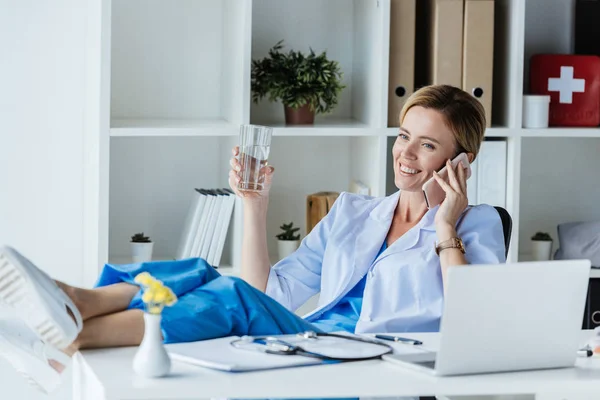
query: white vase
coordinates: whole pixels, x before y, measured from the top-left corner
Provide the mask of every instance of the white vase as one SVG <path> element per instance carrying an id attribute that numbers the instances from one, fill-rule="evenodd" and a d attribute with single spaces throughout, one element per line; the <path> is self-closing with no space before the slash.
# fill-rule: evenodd
<path id="1" fill-rule="evenodd" d="M 153 246 L 153 242 L 144 243 L 136 242 L 130 242 L 133 263 L 137 263 L 148 262 L 152 260 Z"/>
<path id="2" fill-rule="evenodd" d="M 552 241 L 548 241 L 532 240 L 531 242 L 532 258 L 533 261 L 543 261 L 551 259 Z"/>
<path id="3" fill-rule="evenodd" d="M 133 368 L 135 373 L 143 377 L 154 378 L 164 376 L 170 372 L 171 366 L 171 361 L 163 343 L 161 328 L 161 314 L 154 314 L 144 313 L 145 330 L 143 339 L 138 349 L 133 361 Z"/>
<path id="4" fill-rule="evenodd" d="M 278 255 L 280 260 L 286 257 L 291 254 L 296 250 L 298 249 L 300 242 L 300 240 L 278 240 Z"/>

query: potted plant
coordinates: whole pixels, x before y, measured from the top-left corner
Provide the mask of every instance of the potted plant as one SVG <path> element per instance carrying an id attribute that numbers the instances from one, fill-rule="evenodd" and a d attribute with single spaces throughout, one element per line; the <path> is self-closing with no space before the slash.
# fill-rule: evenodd
<path id="1" fill-rule="evenodd" d="M 338 104 L 338 95 L 345 86 L 341 84 L 343 74 L 337 61 L 328 59 L 325 51 L 318 55 L 311 49 L 308 55 L 298 51 L 291 50 L 287 53 L 279 52 L 283 47 L 283 39 L 269 50 L 268 56 L 262 59 L 252 61 L 251 77 L 252 98 L 255 104 L 264 97 L 268 97 L 269 101 L 281 101 L 284 106 L 286 124 L 313 124 L 316 113 L 328 113 Z"/>
<path id="2" fill-rule="evenodd" d="M 130 244 L 132 255 L 133 262 L 136 263 L 151 261 L 152 257 L 153 247 L 153 243 L 149 237 L 145 236 L 143 232 L 134 234 L 131 238 Z"/>
<path id="3" fill-rule="evenodd" d="M 551 259 L 551 253 L 553 241 L 552 237 L 548 233 L 544 232 L 538 232 L 531 237 L 532 259 L 535 261 L 542 261 Z"/>
<path id="4" fill-rule="evenodd" d="M 298 248 L 300 241 L 300 235 L 295 233 L 301 228 L 297 227 L 293 228 L 293 221 L 288 224 L 284 224 L 279 227 L 284 231 L 275 236 L 278 238 L 278 253 L 280 260 L 286 257 L 292 253 Z"/>

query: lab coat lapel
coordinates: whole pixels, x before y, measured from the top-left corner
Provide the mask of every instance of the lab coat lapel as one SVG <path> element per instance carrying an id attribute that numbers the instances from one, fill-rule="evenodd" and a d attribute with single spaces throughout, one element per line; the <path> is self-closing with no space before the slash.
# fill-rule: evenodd
<path id="1" fill-rule="evenodd" d="M 418 244 L 423 233 L 423 231 L 435 231 L 434 219 L 438 207 L 427 211 L 418 224 L 417 224 L 407 232 L 399 238 L 382 254 L 381 258 L 385 258 L 393 254 L 405 251 L 414 247 Z"/>
<path id="2" fill-rule="evenodd" d="M 399 191 L 387 197 L 371 211 L 359 233 L 356 238 L 354 250 L 355 254 L 353 269 L 350 279 L 345 285 L 343 293 L 355 286 L 369 269 L 378 253 L 386 237 L 390 227 L 394 211 L 398 203 L 400 193 Z"/>

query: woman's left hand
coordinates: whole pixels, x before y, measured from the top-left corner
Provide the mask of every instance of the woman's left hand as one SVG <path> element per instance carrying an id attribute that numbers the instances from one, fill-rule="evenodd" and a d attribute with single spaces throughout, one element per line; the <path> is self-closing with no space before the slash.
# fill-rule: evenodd
<path id="1" fill-rule="evenodd" d="M 444 181 L 435 171 L 433 175 L 440 186 L 445 192 L 446 196 L 444 201 L 440 205 L 435 217 L 435 224 L 437 229 L 454 229 L 459 217 L 468 205 L 466 177 L 465 168 L 461 162 L 457 165 L 456 169 L 453 168 L 449 159 L 446 164 L 448 172 L 448 178 L 449 182 Z"/>

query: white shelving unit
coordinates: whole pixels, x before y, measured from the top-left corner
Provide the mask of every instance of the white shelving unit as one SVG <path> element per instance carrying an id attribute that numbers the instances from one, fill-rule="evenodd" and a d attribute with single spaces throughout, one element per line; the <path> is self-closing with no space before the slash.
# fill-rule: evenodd
<path id="1" fill-rule="evenodd" d="M 173 258 L 194 187 L 226 187 L 231 147 L 235 146 L 240 123 L 266 124 L 275 127 L 270 162 L 276 168 L 268 219 L 269 250 L 276 254 L 275 235 L 281 222 L 292 221 L 304 231 L 306 194 L 324 190 L 347 191 L 353 178 L 368 184 L 374 196 L 384 196 L 393 177 L 388 171 L 390 148 L 387 139 L 396 135 L 398 130 L 387 126 L 390 0 L 101 0 L 99 98 L 99 135 L 89 140 L 88 149 L 92 156 L 84 174 L 98 184 L 87 184 L 86 209 L 95 212 L 96 217 L 86 219 L 84 230 L 98 245 L 86 250 L 90 267 L 87 276 L 94 276 L 105 262 L 126 262 L 129 256 L 128 238 L 140 230 L 154 238 L 156 258 Z M 600 128 L 521 129 L 522 94 L 526 88 L 529 56 L 538 52 L 569 52 L 572 11 L 574 0 L 496 0 L 492 125 L 485 136 L 507 143 L 506 205 L 514 224 L 509 260 L 527 259 L 529 234 L 540 229 L 555 232 L 557 223 L 574 219 L 600 218 L 597 207 L 600 191 L 581 188 L 581 182 L 592 182 L 599 167 Z M 339 61 L 344 73 L 345 89 L 333 114 L 317 117 L 314 126 L 288 127 L 283 123 L 283 106 L 278 103 L 251 103 L 250 76 L 251 60 L 262 57 L 280 40 L 284 40 L 285 49 L 327 51 L 328 56 Z M 229 237 L 222 261 L 230 264 L 239 244 Z M 552 20 L 554 24 L 538 24 L 538 20 Z"/>
<path id="2" fill-rule="evenodd" d="M 530 260 L 530 238 L 536 231 L 547 231 L 554 237 L 553 253 L 558 247 L 557 225 L 566 222 L 599 220 L 600 212 L 597 206 L 600 200 L 600 189 L 596 187 L 597 173 L 600 168 L 600 129 L 596 127 L 585 128 L 565 127 L 553 127 L 546 129 L 520 129 L 520 181 L 518 194 L 520 213 L 518 228 L 520 238 L 518 240 L 519 260 Z M 540 53 L 573 54 L 574 44 L 575 0 L 527 0 L 524 36 L 524 59 L 523 72 L 524 92 L 527 93 L 529 78 L 529 60 L 532 55 Z M 598 276 L 597 271 L 592 271 L 592 276 Z"/>

